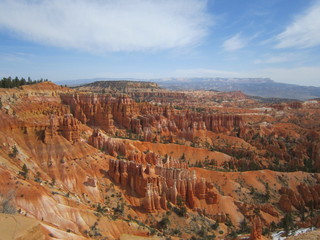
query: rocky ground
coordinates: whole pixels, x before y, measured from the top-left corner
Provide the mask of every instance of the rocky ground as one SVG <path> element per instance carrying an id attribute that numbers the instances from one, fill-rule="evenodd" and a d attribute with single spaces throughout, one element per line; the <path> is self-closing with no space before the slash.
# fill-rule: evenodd
<path id="1" fill-rule="evenodd" d="M 315 230 L 317 231 L 314 231 L 306 233 L 301 234 L 297 236 L 286 238 L 289 240 L 319 240 L 320 238 L 320 232 L 319 230 Z"/>

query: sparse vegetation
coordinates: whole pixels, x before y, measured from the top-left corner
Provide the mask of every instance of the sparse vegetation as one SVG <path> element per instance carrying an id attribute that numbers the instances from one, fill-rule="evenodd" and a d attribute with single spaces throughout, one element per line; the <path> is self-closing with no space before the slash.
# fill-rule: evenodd
<path id="1" fill-rule="evenodd" d="M 50 184 L 52 188 L 53 187 L 54 187 L 56 183 L 56 181 L 55 177 L 53 177 Z"/>
<path id="2" fill-rule="evenodd" d="M 185 217 L 187 213 L 187 209 L 184 202 L 180 196 L 178 196 L 177 199 L 177 207 L 173 206 L 175 207 L 172 207 L 172 211 L 176 213 L 177 215 L 181 217 Z"/>
<path id="3" fill-rule="evenodd" d="M 22 168 L 22 171 L 19 171 L 19 175 L 20 175 L 25 179 L 29 178 L 28 177 L 28 174 L 29 170 L 26 165 L 25 163 Z"/>
<path id="4" fill-rule="evenodd" d="M 247 222 L 246 218 L 244 218 L 244 220 L 240 222 L 240 227 L 238 231 L 239 235 L 241 233 L 248 233 L 250 232 L 250 228 Z"/>
<path id="5" fill-rule="evenodd" d="M 92 238 L 95 238 L 100 237 L 103 235 L 100 233 L 100 229 L 98 227 L 98 222 L 95 222 L 90 228 L 89 230 L 85 230 L 85 234 Z"/>
<path id="6" fill-rule="evenodd" d="M 15 158 L 19 152 L 17 147 L 18 146 L 14 145 L 11 150 L 11 153 L 8 155 L 12 158 Z"/>
<path id="7" fill-rule="evenodd" d="M 168 216 L 164 216 L 166 217 L 163 217 L 161 221 L 159 221 L 158 225 L 159 229 L 167 229 L 168 225 L 170 224 L 170 220 L 169 220 Z"/>
<path id="8" fill-rule="evenodd" d="M 294 228 L 294 224 L 293 217 L 291 213 L 286 213 L 284 217 L 282 219 L 279 225 L 280 225 L 281 228 L 283 228 L 287 236 L 291 229 L 292 230 Z"/>
<path id="9" fill-rule="evenodd" d="M 39 172 L 37 172 L 34 178 L 34 182 L 35 181 L 39 183 L 41 183 L 42 182 L 41 177 L 41 173 Z"/>
<path id="10" fill-rule="evenodd" d="M 98 202 L 96 209 L 97 212 L 103 214 L 105 214 L 106 210 L 106 206 L 101 206 L 100 202 L 99 204 Z"/>

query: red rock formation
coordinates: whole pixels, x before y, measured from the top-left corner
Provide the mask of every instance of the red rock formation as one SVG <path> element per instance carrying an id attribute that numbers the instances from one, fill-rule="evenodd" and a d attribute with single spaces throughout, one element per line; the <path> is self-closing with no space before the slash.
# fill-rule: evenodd
<path id="1" fill-rule="evenodd" d="M 307 184 L 301 184 L 297 187 L 298 189 L 298 191 L 303 199 L 305 205 L 309 207 L 318 208 L 319 208 L 320 204 L 320 185 L 310 186 L 305 185 Z"/>
<path id="2" fill-rule="evenodd" d="M 316 227 L 317 228 L 319 228 L 320 226 L 320 216 L 316 216 L 312 221 L 312 225 Z"/>
<path id="3" fill-rule="evenodd" d="M 145 210 L 145 211 L 150 213 L 155 211 L 154 195 L 153 193 L 151 184 L 148 184 L 147 187 L 146 195 L 143 202 L 143 206 Z"/>
<path id="4" fill-rule="evenodd" d="M 153 166 L 149 164 L 145 167 L 141 164 L 123 160 L 117 160 L 109 159 L 109 175 L 116 183 L 121 185 L 122 187 L 130 190 L 139 196 L 144 198 L 142 205 L 147 212 L 153 212 L 162 209 L 167 210 L 167 200 L 176 205 L 178 201 L 178 196 L 191 208 L 195 208 L 195 203 L 194 198 L 197 197 L 200 199 L 206 199 L 207 204 L 212 204 L 216 203 L 217 196 L 211 184 L 207 184 L 203 179 L 197 182 L 195 173 L 186 169 L 168 168 L 160 166 Z M 200 192 L 196 190 L 198 185 L 203 188 Z M 198 195 L 193 194 L 197 191 Z"/>
<path id="5" fill-rule="evenodd" d="M 281 196 L 279 201 L 279 205 L 281 209 L 287 212 L 303 209 L 306 207 L 310 208 L 311 207 L 316 209 L 320 208 L 320 184 L 319 184 L 312 186 L 308 186 L 305 184 L 301 184 L 297 186 L 297 191 L 293 191 L 292 189 L 285 188 L 281 188 L 279 192 L 280 192 Z"/>
<path id="6" fill-rule="evenodd" d="M 201 181 L 197 182 L 196 185 L 196 190 L 195 192 L 196 196 L 200 199 L 205 199 L 206 197 L 206 186 L 204 178 L 202 178 Z"/>
<path id="7" fill-rule="evenodd" d="M 300 102 L 292 102 L 288 103 L 288 106 L 293 109 L 301 109 L 302 107 L 302 103 Z"/>
<path id="8" fill-rule="evenodd" d="M 194 186 L 193 181 L 190 177 L 187 182 L 187 186 L 186 201 L 189 207 L 192 209 L 195 207 L 194 194 Z"/>
<path id="9" fill-rule="evenodd" d="M 109 97 L 103 96 L 98 96 L 94 94 L 82 95 L 77 94 L 73 95 L 60 95 L 64 103 L 69 105 L 75 117 L 83 123 L 88 124 L 94 126 L 98 126 L 108 132 L 113 132 L 114 130 L 112 111 L 110 103 L 113 100 Z"/>
<path id="10" fill-rule="evenodd" d="M 92 95 L 61 95 L 62 101 L 70 106 L 74 116 L 82 122 L 95 127 L 99 127 L 108 132 L 115 133 L 115 124 L 119 127 L 127 130 L 144 138 L 145 141 L 159 141 L 159 132 L 172 143 L 174 136 L 178 135 L 192 141 L 194 136 L 194 131 L 199 130 L 207 130 L 217 132 L 227 132 L 235 129 L 242 128 L 245 124 L 242 116 L 238 115 L 233 115 L 211 114 L 188 111 L 179 111 L 166 107 L 162 107 L 144 103 L 140 104 L 135 103 L 132 99 L 126 96 L 122 96 L 116 99 L 102 95 Z"/>
<path id="11" fill-rule="evenodd" d="M 281 188 L 279 192 L 280 192 L 281 196 L 279 204 L 281 209 L 285 210 L 286 211 L 290 211 L 294 210 L 291 208 L 293 207 L 297 209 L 300 209 L 304 204 L 303 200 L 300 195 L 296 193 L 291 189 L 286 188 L 282 187 L 284 188 Z"/>
<path id="12" fill-rule="evenodd" d="M 104 136 L 100 130 L 95 128 L 92 134 L 88 139 L 88 143 L 98 149 L 103 150 L 110 155 L 115 157 L 120 156 L 128 157 L 129 159 L 129 154 L 127 151 L 125 144 L 121 141 L 117 141 L 109 137 Z"/>
<path id="13" fill-rule="evenodd" d="M 319 171 L 320 171 L 320 142 L 316 143 L 313 143 L 312 152 L 312 158 L 314 163 L 314 167 Z"/>
<path id="14" fill-rule="evenodd" d="M 92 187 L 96 187 L 96 183 L 95 179 L 91 178 L 88 178 L 87 181 L 84 182 L 84 185 Z"/>
<path id="15" fill-rule="evenodd" d="M 273 206 L 270 204 L 262 204 L 264 205 L 259 205 L 261 211 L 262 211 L 269 214 L 270 215 L 278 218 L 279 216 L 278 212 L 275 210 L 274 206 Z"/>
<path id="16" fill-rule="evenodd" d="M 68 141 L 73 142 L 73 143 L 78 141 L 79 139 L 79 135 L 78 120 L 74 118 L 73 117 L 71 114 L 65 114 L 63 118 L 64 119 L 59 119 L 59 130 L 58 130 L 62 136 L 66 138 Z"/>
<path id="17" fill-rule="evenodd" d="M 49 143 L 53 138 L 53 137 L 57 135 L 57 131 L 58 129 L 55 117 L 53 116 L 55 115 L 51 115 L 50 117 L 50 121 L 49 125 L 45 130 L 44 142 L 47 143 Z"/>
<path id="18" fill-rule="evenodd" d="M 253 216 L 251 222 L 252 220 L 252 228 L 250 238 L 250 240 L 261 240 L 263 239 L 262 234 L 262 224 L 261 220 L 259 216 Z"/>
<path id="19" fill-rule="evenodd" d="M 162 209 L 163 208 L 165 209 L 166 207 L 163 202 L 161 205 L 161 198 L 159 195 L 158 189 L 154 187 L 155 186 L 151 183 L 148 183 L 146 189 L 145 198 L 144 196 L 143 202 L 143 206 L 145 210 L 145 211 L 150 212 L 158 211 Z"/>
<path id="20" fill-rule="evenodd" d="M 161 166 L 165 168 L 177 168 L 188 169 L 188 162 L 182 162 L 168 155 L 166 158 L 161 157 L 160 155 L 150 151 L 144 152 L 139 152 L 135 149 L 129 149 L 125 142 L 120 140 L 116 140 L 106 136 L 102 132 L 97 129 L 95 129 L 92 134 L 88 139 L 88 143 L 97 148 L 104 151 L 110 155 L 115 157 L 118 156 L 122 156 L 127 159 L 134 162 L 139 163 Z"/>
<path id="21" fill-rule="evenodd" d="M 51 114 L 49 121 L 49 126 L 46 127 L 44 133 L 44 142 L 47 143 L 51 142 L 53 138 L 59 134 L 60 135 L 61 135 L 69 141 L 73 143 L 79 141 L 79 131 L 78 120 L 74 118 L 71 114 L 65 114 L 62 118 L 58 118 L 58 120 L 56 120 L 55 116 Z"/>
<path id="22" fill-rule="evenodd" d="M 213 216 L 213 219 L 220 223 L 225 223 L 227 219 L 227 217 L 225 213 L 223 212 L 221 213 L 219 213 Z"/>
<path id="23" fill-rule="evenodd" d="M 292 212 L 293 210 L 293 205 L 292 205 L 288 195 L 284 194 L 282 195 L 281 196 L 279 201 L 279 205 L 282 210 L 286 212 Z"/>
<path id="24" fill-rule="evenodd" d="M 167 202 L 166 193 L 163 191 L 161 195 L 160 204 L 162 209 L 167 210 Z"/>

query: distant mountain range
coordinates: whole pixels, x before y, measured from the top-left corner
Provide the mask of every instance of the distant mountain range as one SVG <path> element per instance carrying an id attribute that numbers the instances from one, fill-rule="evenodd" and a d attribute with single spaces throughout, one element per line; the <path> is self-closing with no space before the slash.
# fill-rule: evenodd
<path id="1" fill-rule="evenodd" d="M 320 87 L 304 86 L 297 85 L 291 84 L 279 83 L 267 78 L 192 78 L 184 79 L 173 78 L 169 79 L 165 79 L 153 80 L 159 84 L 162 87 L 174 90 L 207 90 L 230 91 L 241 91 L 248 95 L 272 98 L 287 98 L 305 100 L 307 99 L 318 98 L 320 97 Z"/>
<path id="2" fill-rule="evenodd" d="M 59 84 L 66 84 L 70 86 L 80 85 L 97 81 L 125 80 L 138 81 L 151 81 L 159 84 L 160 87 L 166 88 L 172 90 L 206 90 L 229 91 L 241 91 L 248 95 L 272 98 L 286 98 L 303 100 L 316 98 L 320 98 L 320 87 L 304 86 L 276 82 L 268 78 L 172 78 L 150 79 L 142 79 L 124 78 L 120 79 L 108 78 L 97 78 L 93 79 L 86 79 L 57 82 Z"/>

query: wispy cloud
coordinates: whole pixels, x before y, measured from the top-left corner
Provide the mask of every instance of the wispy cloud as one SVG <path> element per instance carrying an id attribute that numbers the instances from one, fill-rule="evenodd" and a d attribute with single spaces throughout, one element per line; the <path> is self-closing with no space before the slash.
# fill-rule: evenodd
<path id="1" fill-rule="evenodd" d="M 320 1 L 318 0 L 303 14 L 296 17 L 294 21 L 288 26 L 286 28 L 283 32 L 279 34 L 276 38 L 278 42 L 275 48 L 291 48 L 289 47 L 298 48 L 307 48 L 316 46 L 320 44 Z"/>
<path id="2" fill-rule="evenodd" d="M 0 27 L 8 29 L 16 33 L 20 37 L 39 43 L 58 47 L 78 49 L 85 51 L 94 52 L 157 50 L 179 48 L 198 44 L 207 34 L 209 25 L 212 24 L 212 20 L 206 12 L 206 0 L 164 0 L 160 1 L 156 0 L 89 0 L 39 0 L 35 1 L 23 0 L 1 0 L 0 5 Z"/>
<path id="3" fill-rule="evenodd" d="M 236 77 L 244 77 L 246 76 L 242 73 L 238 72 L 227 71 L 216 69 L 208 69 L 199 68 L 195 69 L 179 69 L 175 71 L 174 71 L 172 75 L 175 77 L 228 77 L 226 78 L 231 77 L 229 78 Z"/>
<path id="4" fill-rule="evenodd" d="M 292 62 L 297 60 L 301 60 L 303 57 L 304 59 L 303 55 L 294 53 L 287 53 L 283 54 L 270 54 L 266 55 L 261 58 L 254 60 L 254 63 L 257 64 L 272 64 L 281 63 Z"/>
<path id="5" fill-rule="evenodd" d="M 9 62 L 29 62 L 31 57 L 34 55 L 21 52 L 16 52 L 14 53 L 8 53 L 0 54 L 0 60 L 3 60 Z"/>
<path id="6" fill-rule="evenodd" d="M 247 40 L 243 37 L 242 38 L 241 34 L 237 34 L 233 36 L 225 41 L 224 40 L 223 46 L 224 50 L 229 51 L 234 51 L 238 50 L 242 48 L 247 44 Z"/>

